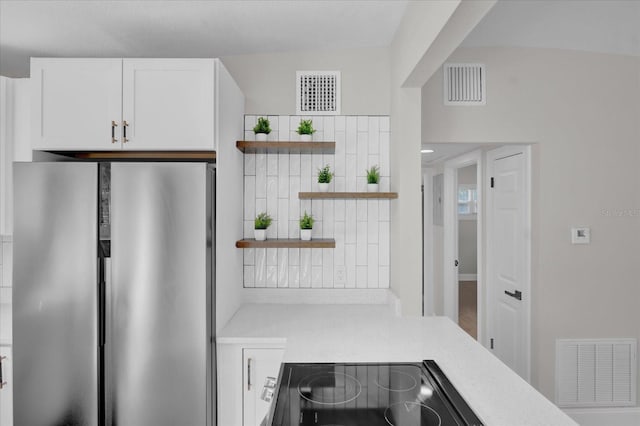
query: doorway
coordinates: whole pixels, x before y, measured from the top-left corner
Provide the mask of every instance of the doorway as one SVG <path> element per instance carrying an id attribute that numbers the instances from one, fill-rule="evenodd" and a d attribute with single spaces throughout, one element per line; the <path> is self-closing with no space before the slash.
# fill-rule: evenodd
<path id="1" fill-rule="evenodd" d="M 478 226 L 477 215 L 478 209 L 477 186 L 477 163 L 457 169 L 457 200 L 458 238 L 458 325 L 476 340 L 478 320 L 477 315 L 478 288 L 477 284 L 478 276 L 477 270 L 478 266 L 477 258 L 478 254 Z"/>

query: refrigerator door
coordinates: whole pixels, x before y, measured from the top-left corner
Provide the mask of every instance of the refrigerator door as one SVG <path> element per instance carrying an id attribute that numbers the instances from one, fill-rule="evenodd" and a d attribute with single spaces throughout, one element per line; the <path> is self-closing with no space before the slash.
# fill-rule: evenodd
<path id="1" fill-rule="evenodd" d="M 97 379 L 97 296 L 96 284 L 97 264 L 97 169 L 95 164 L 65 163 L 15 163 L 14 168 L 15 207 L 14 236 L 13 333 L 14 341 L 14 425 L 45 426 L 71 425 L 90 426 L 97 425 L 98 384 Z"/>
<path id="2" fill-rule="evenodd" d="M 181 163 L 113 163 L 111 167 L 111 278 L 107 285 L 107 424 L 144 426 L 207 425 L 210 420 L 208 412 L 210 369 L 209 360 L 211 356 L 210 311 L 211 289 L 209 277 L 211 254 L 211 213 L 208 203 L 211 189 L 207 184 L 207 168 L 205 164 Z"/>

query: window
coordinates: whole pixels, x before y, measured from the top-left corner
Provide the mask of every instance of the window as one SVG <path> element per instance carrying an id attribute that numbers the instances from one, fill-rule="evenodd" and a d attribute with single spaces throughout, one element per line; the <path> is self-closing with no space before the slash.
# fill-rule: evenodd
<path id="1" fill-rule="evenodd" d="M 458 211 L 459 219 L 475 219 L 477 212 L 477 190 L 475 184 L 462 184 L 458 186 Z"/>

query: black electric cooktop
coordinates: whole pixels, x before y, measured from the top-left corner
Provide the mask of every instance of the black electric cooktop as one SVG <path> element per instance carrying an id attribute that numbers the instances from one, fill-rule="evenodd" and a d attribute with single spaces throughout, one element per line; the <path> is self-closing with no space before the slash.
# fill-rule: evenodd
<path id="1" fill-rule="evenodd" d="M 481 422 L 452 385 L 434 361 L 425 361 L 416 363 L 367 363 L 303 364 L 287 363 L 282 365 L 276 396 L 266 423 L 272 426 L 433 426 L 465 425 L 482 426 Z"/>

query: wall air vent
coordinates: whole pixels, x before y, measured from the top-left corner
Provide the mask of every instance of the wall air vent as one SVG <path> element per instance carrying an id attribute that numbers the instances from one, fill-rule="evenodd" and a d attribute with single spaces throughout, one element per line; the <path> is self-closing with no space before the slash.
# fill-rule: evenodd
<path id="1" fill-rule="evenodd" d="M 475 105 L 486 105 L 486 76 L 484 64 L 459 64 L 449 63 L 443 65 L 444 77 L 444 105 L 451 105 L 466 106 Z"/>
<path id="2" fill-rule="evenodd" d="M 340 115 L 340 96 L 341 92 L 340 71 L 296 71 L 296 111 L 297 115 Z"/>
<path id="3" fill-rule="evenodd" d="M 637 339 L 557 339 L 556 344 L 556 404 L 561 407 L 608 407 L 631 406 L 636 406 L 637 360 Z"/>

